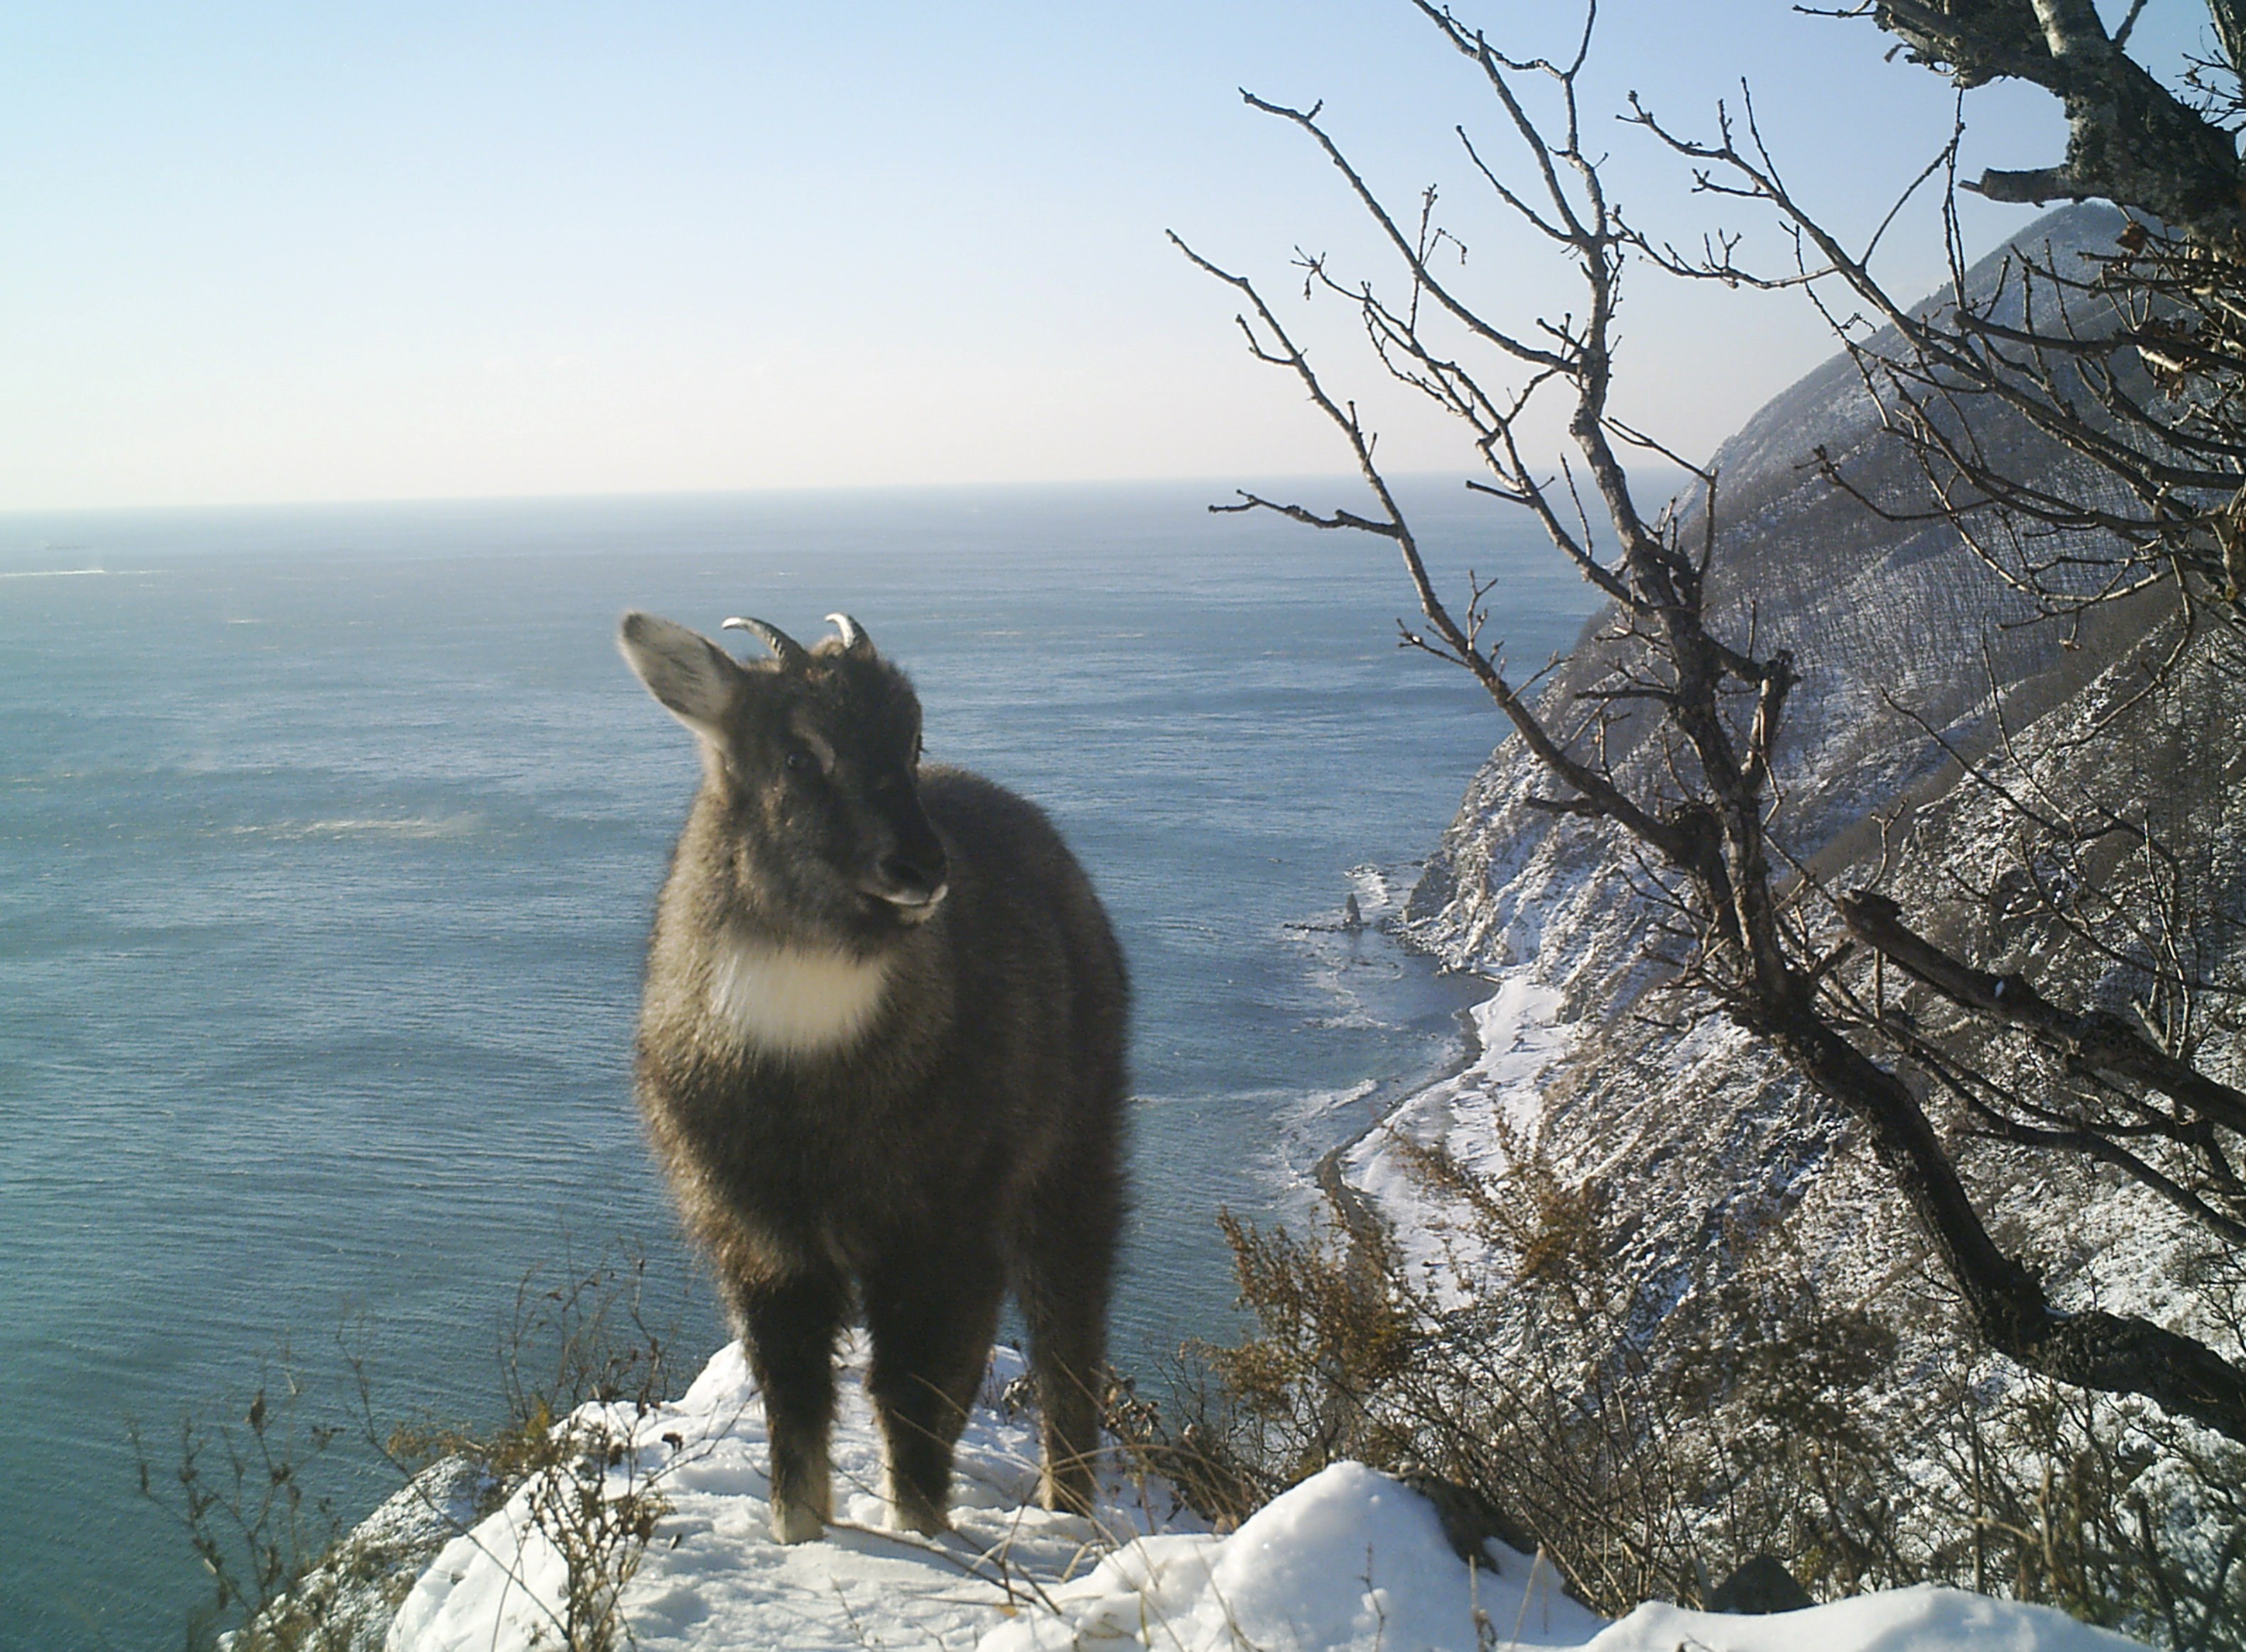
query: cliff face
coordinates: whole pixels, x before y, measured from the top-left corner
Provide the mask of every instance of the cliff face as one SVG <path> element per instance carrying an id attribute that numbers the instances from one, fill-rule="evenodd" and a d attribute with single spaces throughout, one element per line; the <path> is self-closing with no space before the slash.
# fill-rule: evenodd
<path id="1" fill-rule="evenodd" d="M 1712 630 L 1794 651 L 1804 680 L 1789 702 L 1781 762 L 1785 840 L 1797 853 L 1818 851 L 1883 804 L 1940 773 L 1943 756 L 1910 715 L 1958 741 L 1986 732 L 1993 683 L 2006 697 L 2039 677 L 2055 678 L 2029 696 L 2040 708 L 2079 690 L 2091 663 L 2111 663 L 2156 618 L 2158 605 L 2099 612 L 2086 649 L 2068 649 L 1945 524 L 1886 522 L 1821 478 L 1812 459 L 1821 447 L 1858 487 L 1899 512 L 1925 509 L 1930 497 L 1905 448 L 1886 434 L 1854 362 L 1840 354 L 1773 400 L 1718 450 L 1717 536 L 1710 580 Z M 1407 913 L 1416 937 L 1455 963 L 1498 968 L 1538 954 L 1543 927 L 1572 907 L 1573 886 L 1609 858 L 1591 846 L 1588 830 L 1520 806 L 1541 785 L 1517 742 L 1507 741 L 1477 777 Z M 2020 239 L 2073 262 L 2110 244 L 2123 220 L 2112 208 L 2089 203 L 2051 214 Z M 1614 653 L 1599 619 L 1542 700 L 1547 717 L 1565 724 L 1569 706 L 1604 672 Z M 2025 474 L 2083 468 L 2016 421 L 1983 431 L 1983 441 Z M 1642 723 L 1620 731 L 1624 767 L 1648 763 Z M 1569 924 L 1569 954 L 1586 945 L 1608 975 L 1615 965 L 1590 933 Z M 1697 544 L 1705 521 L 1698 500 L 1685 500 L 1684 534 Z M 1981 289 L 1998 281 L 2001 253 L 1978 265 L 1968 279 Z"/>
<path id="2" fill-rule="evenodd" d="M 1993 876 L 2018 838 L 2016 819 L 1943 748 L 2025 777 L 2038 772 L 2113 799 L 2172 799 L 2173 827 L 2221 906 L 2246 914 L 2246 749 L 2233 639 L 2202 637 L 2184 649 L 2170 692 L 2127 708 L 2151 662 L 2175 646 L 2168 595 L 2103 607 L 2064 640 L 1943 524 L 1884 521 L 1824 480 L 1808 461 L 1821 445 L 1867 493 L 1899 506 L 1924 502 L 1927 488 L 1902 445 L 1886 435 L 1851 361 L 1839 356 L 1772 402 L 1719 450 L 1711 629 L 1793 651 L 1801 673 L 1780 751 L 1776 837 L 1831 889 L 1880 882 L 1936 937 L 1969 943 L 1995 968 L 2012 968 L 2040 945 L 2032 921 L 2005 932 L 1958 891 L 1954 874 Z M 1532 1140 L 1562 1174 L 1600 1177 L 1637 1217 L 1632 1259 L 1657 1301 L 1729 1233 L 1800 1208 L 1812 1252 L 1853 1268 L 1895 1263 L 1915 1243 L 1845 1120 L 1703 1002 L 1663 991 L 1665 971 L 1644 955 L 1656 919 L 1646 872 L 1606 828 L 1528 806 L 1553 788 L 1516 740 L 1506 741 L 1477 776 L 1405 914 L 1406 934 L 1452 965 L 1552 988 L 1569 1053 L 1542 1071 Z M 2055 1295 L 2119 1306 L 2111 1279 L 2149 1280 L 2186 1236 L 2180 1220 L 2137 1190 L 2051 1159 L 1976 1148 L 1966 1155 L 2002 1223 L 2017 1218 L 2036 1230 L 2026 1247 L 2053 1257 Z M 2120 215 L 2088 205 L 2051 214 L 2020 239 L 2076 262 L 2112 244 Z M 1561 723 L 1611 655 L 1596 621 L 1542 703 L 1548 719 Z M 1995 424 L 1978 433 L 2023 475 L 2079 466 L 2023 426 Z M 2127 1007 L 2121 971 L 2085 966 L 2045 983 L 2113 1009 Z M 1649 783 L 1662 756 L 1641 723 L 1612 742 L 1624 778 Z M 1883 818 L 1916 834 L 1912 856 L 1880 879 Z M 2240 924 L 2215 932 L 2231 969 L 2246 960 Z M 2236 1073 L 2236 1042 L 2212 1053 L 2218 1072 Z M 2050 1214 L 2057 1196 L 2079 1217 L 2061 1234 Z M 2081 732 L 2098 716 L 2118 719 L 2087 744 Z M 1986 285 L 2001 266 L 1991 258 L 1970 279 Z M 1360 1166 L 1378 1186 L 1377 1145 Z"/>

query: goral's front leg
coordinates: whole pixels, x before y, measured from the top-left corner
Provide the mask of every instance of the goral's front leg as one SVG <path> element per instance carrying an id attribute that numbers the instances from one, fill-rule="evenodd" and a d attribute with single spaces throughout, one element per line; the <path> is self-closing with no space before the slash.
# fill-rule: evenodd
<path id="1" fill-rule="evenodd" d="M 888 1263 L 865 1280 L 865 1299 L 873 1355 L 868 1383 L 883 1438 L 888 1494 L 896 1526 L 930 1536 L 949 1530 L 948 1508 L 953 1453 L 983 1374 L 996 1329 L 1004 1278 L 996 1258 L 963 1246 L 940 1254 L 929 1252 Z"/>
<path id="2" fill-rule="evenodd" d="M 792 1544 L 820 1537 L 833 1513 L 828 1442 L 834 1411 L 834 1341 L 847 1308 L 847 1292 L 838 1277 L 800 1275 L 782 1280 L 737 1285 L 732 1292 L 752 1366 L 764 1399 L 771 1449 L 772 1535 L 780 1543 Z"/>

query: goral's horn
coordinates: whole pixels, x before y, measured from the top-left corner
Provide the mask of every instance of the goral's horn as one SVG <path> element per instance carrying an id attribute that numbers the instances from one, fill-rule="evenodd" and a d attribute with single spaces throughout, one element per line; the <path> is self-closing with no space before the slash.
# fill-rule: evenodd
<path id="1" fill-rule="evenodd" d="M 808 651 L 787 634 L 766 622 L 752 617 L 734 616 L 724 620 L 722 629 L 744 630 L 754 635 L 767 645 L 784 668 L 792 670 L 802 669 L 809 661 Z"/>
<path id="2" fill-rule="evenodd" d="M 846 649 L 855 652 L 873 652 L 873 645 L 868 636 L 853 617 L 844 613 L 834 613 L 826 616 L 827 621 L 836 627 Z"/>

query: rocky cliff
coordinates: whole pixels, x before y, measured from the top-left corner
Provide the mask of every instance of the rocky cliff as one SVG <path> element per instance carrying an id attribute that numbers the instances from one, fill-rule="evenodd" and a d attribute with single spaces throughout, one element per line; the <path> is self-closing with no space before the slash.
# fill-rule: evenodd
<path id="1" fill-rule="evenodd" d="M 2246 960 L 2246 710 L 2237 692 L 2236 638 L 2202 636 L 2179 646 L 2166 593 L 2100 608 L 2073 633 L 2038 617 L 1944 523 L 1884 521 L 1824 479 L 1809 460 L 1821 446 L 1865 492 L 1902 507 L 1926 500 L 1925 484 L 1843 354 L 1766 406 L 1719 451 L 1711 629 L 1793 651 L 1801 672 L 1780 754 L 1776 840 L 1827 889 L 1883 886 L 1923 926 L 2006 969 L 2039 953 L 2043 936 L 2029 917 L 2011 925 L 1961 887 L 1993 880 L 2018 840 L 2017 816 L 1957 761 L 2048 778 L 2129 808 L 2154 799 L 2225 919 L 2207 933 L 2218 974 Z M 1514 1124 L 1562 1174 L 1602 1180 L 1616 1206 L 1634 1212 L 1630 1257 L 1651 1304 L 1670 1299 L 1712 1254 L 1783 1213 L 1800 1212 L 1814 1253 L 1859 1280 L 1910 1265 L 1916 1241 L 1847 1120 L 1701 1000 L 1664 990 L 1669 971 L 1646 955 L 1657 916 L 1650 874 L 1609 829 L 1528 806 L 1551 786 L 1517 741 L 1507 740 L 1477 776 L 1405 915 L 1405 933 L 1453 967 L 1537 983 L 1555 1005 L 1535 1084 L 1508 1104 Z M 2056 1296 L 2192 1317 L 2162 1279 L 2190 1237 L 2174 1213 L 2138 1189 L 2072 1162 L 1977 1146 L 1964 1154 L 1999 1223 L 2025 1224 Z M 2094 204 L 2053 213 L 2020 239 L 2076 265 L 2112 244 L 2120 215 Z M 1474 1101 L 1454 1084 L 1447 1100 L 1399 1113 L 1397 1124 L 1478 1163 L 1491 1159 Z M 1547 719 L 1564 723 L 1613 649 L 1597 620 L 1542 701 Z M 1995 424 L 1979 433 L 2021 475 L 2079 466 L 2023 426 Z M 2126 1009 L 2128 971 L 2093 960 L 2066 965 L 2059 985 L 2091 1001 Z M 1664 758 L 1643 724 L 1623 726 L 1612 743 L 1623 775 L 1647 781 Z M 1375 1139 L 1356 1159 L 1359 1178 L 1392 1192 L 1403 1183 Z M 2242 1058 L 2235 1033 L 2215 1033 L 2204 1057 L 2235 1083 Z M 2154 661 L 2170 662 L 2170 690 L 2139 697 Z M 1915 852 L 1882 867 L 1882 847 L 1905 834 Z M 2001 254 L 1970 272 L 1983 289 L 2000 278 Z M 2072 867 L 2067 876 L 2117 876 L 2110 866 Z"/>

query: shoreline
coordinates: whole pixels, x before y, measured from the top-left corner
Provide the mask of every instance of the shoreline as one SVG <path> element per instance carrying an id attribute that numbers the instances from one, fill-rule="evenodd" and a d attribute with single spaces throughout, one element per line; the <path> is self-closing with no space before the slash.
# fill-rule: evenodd
<path id="1" fill-rule="evenodd" d="M 1544 1075 L 1574 1050 L 1586 1029 L 1557 1016 L 1562 995 L 1534 977 L 1533 964 L 1522 963 L 1490 976 L 1460 969 L 1486 990 L 1460 1011 L 1466 1044 L 1460 1060 L 1387 1097 L 1361 1127 L 1320 1158 L 1312 1180 L 1352 1244 L 1374 1239 L 1412 1251 L 1414 1228 L 1439 1228 L 1439 1205 L 1424 1196 L 1405 1170 L 1371 1153 L 1361 1166 L 1365 1184 L 1351 1183 L 1345 1173 L 1348 1160 L 1378 1128 L 1413 1114 L 1409 1128 L 1459 1155 L 1463 1167 L 1478 1173 L 1492 1168 L 1479 1137 L 1489 1131 L 1488 1113 L 1504 1115 L 1523 1140 L 1534 1141 L 1542 1129 Z"/>
<path id="2" fill-rule="evenodd" d="M 1413 945 L 1394 924 L 1384 922 L 1376 927 L 1388 943 L 1407 956 L 1424 960 L 1433 966 L 1434 977 L 1455 976 L 1470 978 L 1485 989 L 1472 1002 L 1451 1012 L 1461 1043 L 1456 1057 L 1422 1078 L 1395 1080 L 1392 1093 L 1381 1094 L 1369 1117 L 1347 1137 L 1320 1155 L 1310 1178 L 1352 1244 L 1373 1236 L 1386 1237 L 1392 1224 L 1370 1196 L 1347 1181 L 1342 1168 L 1348 1156 L 1415 1098 L 1440 1085 L 1455 1083 L 1474 1069 L 1487 1054 L 1476 1011 L 1500 991 L 1502 984 L 1469 970 L 1442 963 L 1435 954 Z"/>

